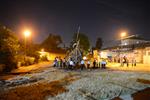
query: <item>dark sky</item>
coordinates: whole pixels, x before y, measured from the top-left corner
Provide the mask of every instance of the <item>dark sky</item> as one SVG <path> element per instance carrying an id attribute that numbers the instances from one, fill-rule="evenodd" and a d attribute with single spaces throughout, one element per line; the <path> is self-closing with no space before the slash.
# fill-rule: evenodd
<path id="1" fill-rule="evenodd" d="M 80 32 L 87 34 L 92 44 L 94 44 L 97 37 L 102 37 L 104 41 L 112 40 L 118 38 L 120 32 L 125 31 L 129 32 L 131 36 L 131 34 L 140 34 L 149 39 L 150 35 L 150 4 L 149 0 L 0 0 L 0 23 L 10 28 L 17 33 L 18 36 L 22 36 L 22 32 L 25 28 L 29 28 L 32 32 L 32 37 L 34 41 L 39 43 L 40 42 L 47 37 L 49 33 L 60 34 L 65 42 L 65 43 L 69 43 L 71 40 L 74 32 L 78 32 L 77 31 L 79 24 L 81 28 Z"/>

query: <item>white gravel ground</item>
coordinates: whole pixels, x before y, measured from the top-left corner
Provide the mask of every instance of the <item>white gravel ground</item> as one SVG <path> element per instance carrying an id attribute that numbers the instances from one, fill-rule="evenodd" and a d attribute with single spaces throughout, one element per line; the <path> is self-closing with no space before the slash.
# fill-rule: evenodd
<path id="1" fill-rule="evenodd" d="M 50 68 L 46 70 L 43 70 L 45 71 L 39 73 L 27 74 L 22 76 L 18 76 L 7 81 L 15 82 L 13 81 L 26 78 L 30 79 L 34 77 L 35 78 L 39 78 L 43 79 L 38 82 L 46 82 L 50 83 L 51 81 L 63 79 L 66 76 L 70 75 L 74 75 L 74 77 L 76 77 L 80 78 L 80 79 L 73 81 L 70 85 L 64 86 L 70 91 L 60 94 L 56 95 L 58 96 L 52 97 L 48 96 L 48 100 L 109 100 L 115 97 L 120 96 L 120 98 L 124 99 L 125 100 L 132 100 L 131 94 L 132 94 L 140 90 L 150 87 L 150 85 L 137 82 L 137 80 L 138 78 L 143 79 L 150 80 L 150 73 L 138 72 L 133 72 L 117 71 L 99 70 L 101 69 L 94 70 L 88 71 L 90 70 L 78 71 L 70 71 L 62 70 L 55 68 Z M 28 83 L 30 84 L 20 85 L 22 86 L 31 85 L 37 83 Z"/>
<path id="2" fill-rule="evenodd" d="M 78 80 L 73 82 L 73 83 L 66 87 L 69 89 L 69 92 L 64 93 L 60 94 L 55 97 L 50 97 L 49 100 L 109 100 L 115 97 L 119 96 L 123 99 L 125 100 L 130 99 L 132 100 L 132 98 L 130 94 L 134 93 L 138 91 L 147 88 L 145 87 L 150 87 L 150 85 L 148 85 L 137 82 L 136 81 L 138 78 L 150 80 L 150 74 L 146 73 L 132 72 L 114 71 L 104 71 L 99 70 L 95 71 L 84 71 L 80 73 L 81 78 L 81 79 Z M 74 73 L 78 73 L 80 72 L 72 72 Z"/>

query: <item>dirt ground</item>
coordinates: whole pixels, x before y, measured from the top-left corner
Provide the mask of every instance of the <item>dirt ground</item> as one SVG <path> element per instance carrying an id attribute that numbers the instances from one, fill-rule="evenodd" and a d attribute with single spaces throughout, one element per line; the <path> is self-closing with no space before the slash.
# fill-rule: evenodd
<path id="1" fill-rule="evenodd" d="M 53 100 L 79 100 L 77 99 L 84 100 L 105 100 L 101 98 L 99 96 L 100 92 L 104 95 L 100 95 L 105 97 L 105 93 L 107 94 L 106 97 L 113 93 L 112 91 L 116 92 L 117 94 L 118 89 L 122 89 L 121 94 L 120 94 L 112 99 L 112 100 L 149 100 L 150 96 L 149 94 L 150 92 L 150 75 L 148 72 L 126 71 L 119 71 L 119 69 L 103 69 L 105 70 L 99 69 L 91 69 L 93 70 L 84 69 L 83 71 L 79 70 L 66 70 L 59 68 L 48 67 L 49 63 L 47 63 L 47 68 L 46 66 L 38 68 L 39 69 L 31 70 L 26 72 L 22 72 L 18 73 L 18 71 L 14 72 L 10 76 L 4 75 L 1 79 L 3 78 L 4 81 L 9 82 L 9 85 L 5 84 L 1 85 L 0 90 L 0 100 Z M 24 78 L 29 80 L 33 78 L 37 79 L 40 78 L 42 79 L 31 82 L 29 81 L 24 83 L 18 84 L 14 83 L 22 80 L 24 79 Z M 127 95 L 131 96 L 133 98 L 131 99 L 122 99 L 120 95 Z M 114 84 L 109 84 L 112 83 Z M 129 98 L 128 96 L 126 97 Z"/>
<path id="2" fill-rule="evenodd" d="M 45 83 L 45 82 L 35 84 L 27 86 L 19 87 L 9 90 L 5 91 L 0 93 L 0 100 L 43 100 L 47 97 L 45 96 L 56 96 L 56 95 L 61 93 L 66 92 L 69 90 L 65 88 L 65 85 L 68 85 L 73 81 L 77 80 L 79 78 L 76 78 L 72 75 L 68 75 L 70 76 L 67 76 L 64 78 L 60 80 L 53 81 L 49 83 Z"/>

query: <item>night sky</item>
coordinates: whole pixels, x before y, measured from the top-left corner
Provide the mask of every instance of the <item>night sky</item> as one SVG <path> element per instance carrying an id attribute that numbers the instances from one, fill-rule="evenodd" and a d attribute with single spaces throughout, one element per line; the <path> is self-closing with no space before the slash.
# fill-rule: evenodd
<path id="1" fill-rule="evenodd" d="M 97 37 L 102 37 L 104 41 L 113 40 L 119 38 L 119 32 L 125 31 L 129 33 L 129 35 L 134 34 L 138 34 L 142 35 L 146 38 L 150 38 L 150 4 L 149 0 L 0 0 L 0 23 L 6 26 L 16 32 L 21 39 L 23 30 L 27 28 L 32 30 L 32 38 L 36 43 L 40 43 L 42 41 L 47 37 L 49 33 L 52 33 L 61 35 L 64 42 L 68 43 L 72 40 L 73 33 L 77 32 L 79 24 L 81 28 L 80 32 L 85 33 L 89 38 L 92 44 L 96 43 L 95 42 Z"/>

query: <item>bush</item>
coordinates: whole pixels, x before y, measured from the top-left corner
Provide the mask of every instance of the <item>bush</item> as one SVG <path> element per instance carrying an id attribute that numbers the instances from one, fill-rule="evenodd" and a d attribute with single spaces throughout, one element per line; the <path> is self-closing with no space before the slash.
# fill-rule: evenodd
<path id="1" fill-rule="evenodd" d="M 17 62 L 17 58 L 16 60 L 15 55 L 17 55 L 17 53 L 19 49 L 20 46 L 17 38 L 13 35 L 14 33 L 10 30 L 5 27 L 4 27 L 0 25 L 0 64 L 4 64 L 5 66 L 4 71 L 11 71 L 11 70 L 16 68 Z"/>
<path id="2" fill-rule="evenodd" d="M 48 61 L 46 54 L 45 56 L 43 56 L 41 57 L 41 61 Z"/>

